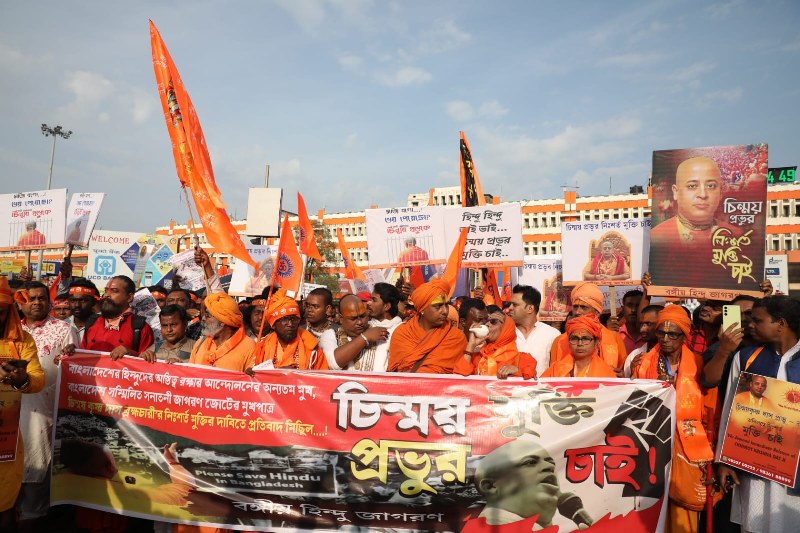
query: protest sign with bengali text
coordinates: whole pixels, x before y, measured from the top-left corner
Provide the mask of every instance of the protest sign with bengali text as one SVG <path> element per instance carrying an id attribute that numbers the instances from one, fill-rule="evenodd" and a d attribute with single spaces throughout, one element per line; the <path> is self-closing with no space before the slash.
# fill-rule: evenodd
<path id="1" fill-rule="evenodd" d="M 563 277 L 565 285 L 573 285 L 581 281 L 590 281 L 600 286 L 635 285 L 640 283 L 642 274 L 647 271 L 647 245 L 649 241 L 650 218 L 635 219 L 562 222 Z"/>
<path id="2" fill-rule="evenodd" d="M 228 292 L 231 296 L 241 296 L 250 297 L 260 295 L 263 289 L 269 287 L 273 277 L 273 272 L 275 268 L 278 245 L 256 245 L 245 243 L 245 247 L 250 255 L 259 265 L 258 273 L 255 268 L 244 261 L 238 260 L 234 264 L 231 282 Z"/>
<path id="3" fill-rule="evenodd" d="M 555 466 L 527 488 L 529 521 L 540 519 L 550 532 L 572 531 L 579 527 L 555 496 L 540 499 L 543 482 L 574 503 L 596 530 L 657 531 L 663 524 L 674 421 L 675 388 L 659 381 L 601 380 L 547 380 L 539 382 L 443 376 L 271 370 L 248 374 L 192 365 L 149 364 L 135 357 L 112 361 L 106 356 L 77 354 L 61 364 L 53 464 L 52 505 L 71 504 L 166 521 L 212 525 L 235 529 L 282 531 L 323 529 L 345 531 L 356 527 L 465 532 L 487 529 L 479 514 L 486 505 L 506 506 L 475 480 L 476 472 L 498 464 L 509 464 L 490 475 L 514 478 L 518 462 L 528 455 Z M 76 465 L 78 453 L 105 453 L 103 446 L 113 455 L 119 472 L 109 479 Z M 167 449 L 174 444 L 176 462 Z"/>
<path id="4" fill-rule="evenodd" d="M 50 190 L 4 194 L 0 194 L 0 220 L 6 221 L 4 230 L 0 234 L 0 251 L 17 250 L 31 250 L 63 247 L 65 243 L 66 189 L 54 189 Z"/>
<path id="5" fill-rule="evenodd" d="M 365 213 L 369 262 L 371 268 L 400 267 L 445 263 L 449 252 L 445 244 L 444 227 L 444 207 L 405 207 L 401 208 L 367 209 Z"/>
<path id="6" fill-rule="evenodd" d="M 504 203 L 456 209 L 446 209 L 444 228 L 448 250 L 452 250 L 458 239 L 462 227 L 470 227 L 464 250 L 462 268 L 506 267 L 523 265 L 523 253 L 521 207 L 519 203 Z"/>

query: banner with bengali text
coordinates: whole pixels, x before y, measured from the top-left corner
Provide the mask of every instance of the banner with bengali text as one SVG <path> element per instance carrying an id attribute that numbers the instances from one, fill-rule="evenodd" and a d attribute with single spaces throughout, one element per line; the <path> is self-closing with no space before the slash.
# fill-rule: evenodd
<path id="1" fill-rule="evenodd" d="M 348 530 L 371 528 L 464 532 L 489 531 L 486 515 L 501 516 L 508 527 L 530 530 L 536 522 L 545 532 L 598 531 L 654 532 L 663 528 L 674 424 L 675 389 L 662 382 L 586 379 L 530 381 L 419 375 L 281 371 L 258 372 L 255 376 L 193 365 L 150 364 L 133 357 L 114 362 L 104 355 L 78 354 L 61 363 L 53 464 L 52 504 L 70 504 L 170 522 L 211 525 L 242 530 Z"/>
<path id="2" fill-rule="evenodd" d="M 0 219 L 5 221 L 5 228 L 0 234 L 0 251 L 60 248 L 64 246 L 66 210 L 66 189 L 54 189 L 39 191 L 4 194 L 0 194 Z"/>

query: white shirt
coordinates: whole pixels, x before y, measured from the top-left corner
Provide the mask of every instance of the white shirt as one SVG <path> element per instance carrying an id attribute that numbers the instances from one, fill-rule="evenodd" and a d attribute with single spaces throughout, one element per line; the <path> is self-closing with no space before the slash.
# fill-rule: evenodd
<path id="1" fill-rule="evenodd" d="M 388 360 L 389 356 L 388 351 L 392 334 L 395 328 L 403 322 L 400 316 L 381 321 L 374 320 L 370 320 L 369 327 L 385 327 L 390 332 L 385 342 L 381 342 L 374 346 L 375 351 L 374 355 L 373 362 L 370 368 L 362 368 L 361 371 L 381 372 L 385 372 L 388 366 Z M 322 349 L 325 355 L 328 365 L 331 370 L 355 370 L 355 358 L 348 363 L 345 367 L 341 367 L 335 360 L 334 352 L 338 348 L 338 344 L 335 332 L 331 329 L 324 331 L 319 340 L 319 345 Z"/>
<path id="2" fill-rule="evenodd" d="M 561 334 L 559 330 L 541 321 L 537 320 L 533 329 L 526 338 L 517 326 L 516 331 L 516 343 L 518 351 L 530 354 L 537 360 L 537 376 L 541 376 L 544 371 L 550 366 L 550 351 L 554 340 Z"/>

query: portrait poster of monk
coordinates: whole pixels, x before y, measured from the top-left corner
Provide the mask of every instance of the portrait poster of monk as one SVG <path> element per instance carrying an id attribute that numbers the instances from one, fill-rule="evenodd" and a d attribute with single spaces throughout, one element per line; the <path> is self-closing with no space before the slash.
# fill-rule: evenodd
<path id="1" fill-rule="evenodd" d="M 563 265 L 563 276 L 565 285 L 573 285 L 582 281 L 589 281 L 599 286 L 615 286 L 640 284 L 643 272 L 647 271 L 647 252 L 644 245 L 649 234 L 650 220 L 646 218 L 638 219 L 606 220 L 566 222 L 562 223 L 562 249 L 570 252 L 564 254 Z"/>
<path id="2" fill-rule="evenodd" d="M 766 144 L 742 145 L 657 151 L 653 152 L 652 183 L 652 221 L 649 269 L 652 279 L 651 294 L 664 296 L 729 300 L 742 293 L 760 297 L 759 285 L 764 275 L 768 149 Z"/>
<path id="3" fill-rule="evenodd" d="M 800 389 L 796 384 L 747 372 L 741 372 L 738 384 L 724 431 L 724 439 L 721 452 L 721 461 L 734 467 L 790 487 L 795 486 L 800 452 Z"/>
<path id="4" fill-rule="evenodd" d="M 581 379 L 515 380 L 447 375 L 362 373 L 266 370 L 249 374 L 186 364 L 149 363 L 136 357 L 113 361 L 105 354 L 81 352 L 61 362 L 52 474 L 52 505 L 69 504 L 168 522 L 281 533 L 324 530 L 341 532 L 391 530 L 469 533 L 507 531 L 648 533 L 661 530 L 666 517 L 667 483 L 672 459 L 675 389 L 656 380 Z"/>
<path id="5" fill-rule="evenodd" d="M 72 193 L 67 211 L 66 222 L 66 243 L 79 246 L 88 246 L 88 242 L 97 221 L 105 194 L 103 193 Z"/>
<path id="6" fill-rule="evenodd" d="M 37 250 L 63 247 L 65 243 L 66 189 L 52 189 L 54 190 L 0 194 L 0 219 L 6 223 L 6 229 L 0 233 L 0 251 Z"/>
<path id="7" fill-rule="evenodd" d="M 260 295 L 263 289 L 269 286 L 271 282 L 275 265 L 278 245 L 256 245 L 248 244 L 246 248 L 251 257 L 260 265 L 258 270 L 243 261 L 235 261 L 229 289 L 229 294 L 233 296 L 253 296 Z"/>
<path id="8" fill-rule="evenodd" d="M 562 279 L 562 256 L 558 254 L 550 254 L 546 255 L 525 256 L 523 266 L 519 268 L 518 284 L 534 287 L 541 293 L 542 299 L 537 316 L 538 320 L 557 322 L 565 320 L 571 309 L 571 288 L 564 285 Z"/>
<path id="9" fill-rule="evenodd" d="M 366 225 L 366 235 L 356 234 L 358 224 L 353 220 L 352 227 L 343 227 L 343 234 L 346 240 L 366 241 L 370 268 L 403 267 L 446 263 L 450 249 L 445 244 L 444 207 L 424 207 L 412 207 L 373 209 L 367 209 L 365 213 Z"/>

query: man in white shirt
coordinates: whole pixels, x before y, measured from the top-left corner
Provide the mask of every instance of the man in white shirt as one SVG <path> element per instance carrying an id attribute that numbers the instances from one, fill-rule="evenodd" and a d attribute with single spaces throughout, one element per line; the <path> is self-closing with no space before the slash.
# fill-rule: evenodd
<path id="1" fill-rule="evenodd" d="M 388 364 L 388 344 L 389 333 L 386 327 L 370 326 L 369 317 L 365 303 L 356 295 L 348 294 L 341 299 L 339 304 L 340 328 L 335 333 L 333 329 L 325 330 L 320 337 L 319 344 L 325 355 L 330 370 L 354 370 L 372 372 L 385 372 Z"/>
<path id="2" fill-rule="evenodd" d="M 512 318 L 516 326 L 516 342 L 518 351 L 530 354 L 537 360 L 537 375 L 541 375 L 550 365 L 550 351 L 553 342 L 561 333 L 555 328 L 536 319 L 541 301 L 541 293 L 533 287 L 524 285 L 517 285 L 513 288 L 511 303 L 507 314 Z"/>

